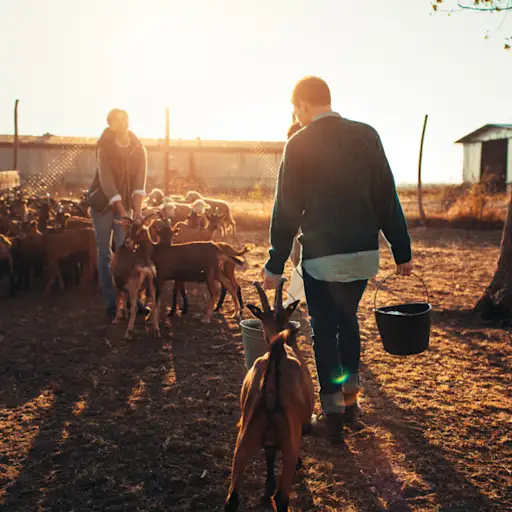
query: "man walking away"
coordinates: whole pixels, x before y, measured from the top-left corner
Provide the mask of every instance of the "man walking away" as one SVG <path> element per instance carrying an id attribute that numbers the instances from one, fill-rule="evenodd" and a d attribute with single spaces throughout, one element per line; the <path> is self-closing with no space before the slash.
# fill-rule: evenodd
<path id="1" fill-rule="evenodd" d="M 394 179 L 378 134 L 375 129 L 366 124 L 347 119 L 332 111 L 330 90 L 325 81 L 316 77 L 305 77 L 297 83 L 292 94 L 292 102 L 296 118 L 304 128 L 295 134 L 286 144 L 279 172 L 271 225 L 269 259 L 263 270 L 264 286 L 268 288 L 275 288 L 290 252 L 294 238 L 300 228 L 302 232 L 299 239 L 303 249 L 303 277 L 312 330 L 315 358 L 320 388 L 320 398 L 328 435 L 333 443 L 343 442 L 343 422 L 353 426 L 357 424 L 359 411 L 357 396 L 361 388 L 359 375 L 360 357 L 360 335 L 357 317 L 358 306 L 369 279 L 377 275 L 379 260 L 379 235 L 380 229 L 389 243 L 400 275 L 410 275 L 412 268 L 410 239 L 406 222 L 396 191 Z"/>

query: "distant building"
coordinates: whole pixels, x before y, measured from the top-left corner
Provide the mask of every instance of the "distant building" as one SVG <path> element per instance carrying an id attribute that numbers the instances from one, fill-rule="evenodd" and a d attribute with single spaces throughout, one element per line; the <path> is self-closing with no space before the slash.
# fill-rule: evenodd
<path id="1" fill-rule="evenodd" d="M 505 191 L 508 184 L 512 184 L 512 124 L 487 124 L 456 141 L 463 145 L 463 183 L 487 183 L 496 191 Z"/>
<path id="2" fill-rule="evenodd" d="M 188 175 L 192 166 L 195 173 L 212 189 L 250 189 L 257 183 L 261 187 L 273 189 L 285 142 L 217 141 L 199 140 L 170 140 L 169 165 L 172 175 L 179 178 Z M 19 136 L 19 172 L 22 183 L 35 180 L 48 178 L 48 182 L 71 187 L 88 187 L 96 170 L 96 138 L 62 137 L 46 134 L 42 136 Z M 164 158 L 164 139 L 141 139 L 148 152 L 148 179 L 152 186 L 163 186 Z M 12 169 L 14 136 L 0 134 L 0 170 Z"/>

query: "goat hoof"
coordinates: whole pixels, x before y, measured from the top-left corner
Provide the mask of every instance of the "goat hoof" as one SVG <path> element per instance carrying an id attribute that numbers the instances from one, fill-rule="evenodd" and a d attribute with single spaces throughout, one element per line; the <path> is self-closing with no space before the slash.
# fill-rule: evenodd
<path id="1" fill-rule="evenodd" d="M 260 504 L 264 511 L 274 511 L 273 501 L 272 498 L 273 494 L 271 495 L 267 495 L 267 494 L 262 497 Z"/>
<path id="2" fill-rule="evenodd" d="M 201 323 L 205 324 L 209 324 L 211 321 L 211 317 L 206 317 L 201 320 Z"/>
<path id="3" fill-rule="evenodd" d="M 122 323 L 122 317 L 115 317 L 113 321 L 112 320 L 112 324 L 114 324 L 114 325 Z"/>
<path id="4" fill-rule="evenodd" d="M 132 333 L 130 332 L 126 332 L 123 338 L 128 341 L 132 340 Z"/>
<path id="5" fill-rule="evenodd" d="M 162 332 L 158 329 L 153 332 L 153 337 L 157 338 L 161 338 L 162 337 L 161 333 Z"/>
<path id="6" fill-rule="evenodd" d="M 238 509 L 239 501 L 238 492 L 235 491 L 231 493 L 231 494 L 227 499 L 225 503 L 224 510 L 226 512 L 234 512 Z"/>

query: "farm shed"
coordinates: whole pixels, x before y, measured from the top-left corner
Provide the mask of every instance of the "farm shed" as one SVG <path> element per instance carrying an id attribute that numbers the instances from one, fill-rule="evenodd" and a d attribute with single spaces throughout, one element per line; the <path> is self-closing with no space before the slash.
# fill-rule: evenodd
<path id="1" fill-rule="evenodd" d="M 505 191 L 508 184 L 512 184 L 512 124 L 487 124 L 456 141 L 456 143 L 463 144 L 463 183 L 477 183 L 481 182 L 491 184 L 495 191 Z"/>
<path id="2" fill-rule="evenodd" d="M 170 140 L 169 165 L 172 176 L 186 176 L 192 169 L 210 188 L 243 189 L 251 188 L 257 183 L 263 187 L 273 188 L 285 142 L 222 141 L 184 140 Z M 22 183 L 47 176 L 51 183 L 73 187 L 86 187 L 90 184 L 96 168 L 95 157 L 97 138 L 59 137 L 51 135 L 42 136 L 19 136 L 19 171 Z M 155 186 L 163 186 L 165 144 L 163 139 L 141 139 L 148 152 L 148 180 Z M 13 136 L 0 134 L 0 170 L 12 168 Z"/>

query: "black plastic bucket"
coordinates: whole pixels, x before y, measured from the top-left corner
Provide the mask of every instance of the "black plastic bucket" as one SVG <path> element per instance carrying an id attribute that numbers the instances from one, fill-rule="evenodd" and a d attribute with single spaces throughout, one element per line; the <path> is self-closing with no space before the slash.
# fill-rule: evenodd
<path id="1" fill-rule="evenodd" d="M 376 308 L 378 292 L 386 280 L 394 274 L 392 274 L 384 279 L 379 285 L 375 294 L 374 307 L 374 311 L 378 328 L 383 346 L 386 352 L 395 355 L 412 355 L 421 353 L 428 349 L 429 344 L 431 323 L 431 306 L 429 302 L 429 298 L 428 291 L 424 282 L 420 277 L 414 274 L 421 282 L 425 290 L 427 298 L 427 302 L 421 302 L 405 304 L 392 305 Z"/>

